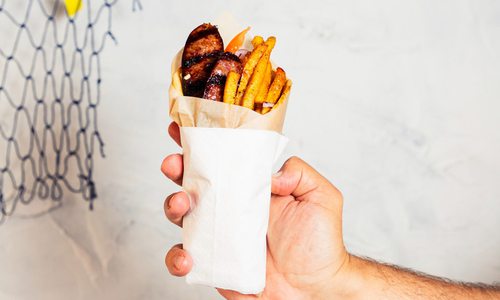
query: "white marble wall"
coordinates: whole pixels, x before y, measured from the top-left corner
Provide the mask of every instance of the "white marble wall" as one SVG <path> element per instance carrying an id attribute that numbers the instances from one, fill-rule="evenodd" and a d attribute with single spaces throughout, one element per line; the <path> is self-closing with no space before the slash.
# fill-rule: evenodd
<path id="1" fill-rule="evenodd" d="M 285 130 L 291 141 L 286 155 L 299 155 L 317 168 L 343 191 L 345 198 L 345 241 L 352 252 L 457 280 L 491 282 L 500 280 L 500 2 L 494 0 L 402 1 L 262 1 L 142 1 L 144 11 L 131 13 L 131 1 L 122 0 L 114 14 L 114 30 L 119 43 L 116 47 L 110 43 L 103 56 L 103 100 L 100 110 L 100 125 L 106 144 L 107 159 L 97 159 L 96 177 L 100 196 L 93 212 L 86 211 L 86 204 L 72 196 L 66 197 L 63 207 L 35 218 L 13 217 L 0 227 L 0 299 L 219 299 L 211 288 L 187 286 L 183 280 L 169 276 L 163 262 L 166 249 L 180 241 L 180 230 L 166 221 L 163 214 L 163 199 L 177 188 L 160 174 L 159 167 L 163 156 L 179 150 L 167 137 L 169 69 L 171 58 L 183 44 L 189 31 L 201 22 L 214 19 L 224 11 L 229 11 L 245 25 L 252 25 L 254 32 L 279 37 L 273 59 L 284 66 L 295 82 Z"/>

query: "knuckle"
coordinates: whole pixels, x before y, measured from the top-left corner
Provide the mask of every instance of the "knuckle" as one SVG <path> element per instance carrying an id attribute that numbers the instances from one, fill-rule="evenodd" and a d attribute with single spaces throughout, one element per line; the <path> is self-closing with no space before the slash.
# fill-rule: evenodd
<path id="1" fill-rule="evenodd" d="M 303 163 L 303 160 L 296 156 L 292 156 L 286 160 L 284 164 L 284 166 L 288 167 L 295 166 L 295 165 Z"/>
<path id="2" fill-rule="evenodd" d="M 340 199 L 338 200 L 343 201 L 344 198 L 343 194 L 337 187 L 333 186 L 334 193 L 337 199 Z"/>
<path id="3" fill-rule="evenodd" d="M 341 191 L 335 186 L 330 182 L 329 183 L 330 187 L 329 192 L 332 198 L 333 199 L 337 202 L 341 203 L 342 204 L 344 200 L 344 197 Z"/>

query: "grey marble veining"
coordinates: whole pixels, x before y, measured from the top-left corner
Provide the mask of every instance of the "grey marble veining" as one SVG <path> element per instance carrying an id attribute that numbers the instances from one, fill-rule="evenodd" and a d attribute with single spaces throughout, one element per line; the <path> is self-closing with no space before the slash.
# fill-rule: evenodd
<path id="1" fill-rule="evenodd" d="M 168 114 L 168 91 L 171 58 L 183 44 L 189 31 L 201 22 L 215 19 L 224 11 L 230 12 L 244 25 L 251 25 L 254 33 L 277 36 L 278 42 L 273 56 L 294 81 L 285 132 L 291 141 L 283 160 L 295 154 L 309 162 L 339 187 L 345 197 L 344 231 L 347 248 L 354 253 L 457 280 L 491 282 L 500 281 L 500 4 L 496 1 L 367 1 L 257 1 L 248 2 L 198 1 L 143 1 L 143 12 L 131 13 L 128 1 L 122 1 L 114 14 L 114 30 L 119 42 L 117 47 L 111 45 L 103 54 L 103 100 L 99 113 L 100 125 L 106 144 L 107 159 L 98 159 L 96 168 L 99 196 L 93 212 L 87 211 L 85 204 L 69 195 L 62 207 L 37 217 L 12 217 L 0 229 L 0 299 L 219 299 L 211 288 L 187 286 L 182 279 L 170 277 L 163 263 L 165 252 L 180 240 L 180 230 L 166 221 L 163 215 L 163 199 L 178 188 L 160 175 L 159 168 L 163 156 L 180 150 L 167 138 Z"/>

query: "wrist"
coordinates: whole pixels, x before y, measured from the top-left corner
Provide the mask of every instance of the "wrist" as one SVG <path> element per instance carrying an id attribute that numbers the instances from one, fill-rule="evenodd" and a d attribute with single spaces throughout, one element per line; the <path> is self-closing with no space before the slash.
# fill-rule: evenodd
<path id="1" fill-rule="evenodd" d="M 361 263 L 360 259 L 355 256 L 345 252 L 340 264 L 327 269 L 322 270 L 321 274 L 316 274 L 313 286 L 315 287 L 306 292 L 309 299 L 360 299 L 362 288 L 362 271 L 360 271 L 360 267 Z"/>
<path id="2" fill-rule="evenodd" d="M 358 299 L 362 298 L 363 284 L 363 261 L 359 258 L 351 254 L 347 253 L 346 258 L 344 262 L 335 275 L 332 283 L 333 289 L 329 295 L 335 295 L 335 299 Z"/>

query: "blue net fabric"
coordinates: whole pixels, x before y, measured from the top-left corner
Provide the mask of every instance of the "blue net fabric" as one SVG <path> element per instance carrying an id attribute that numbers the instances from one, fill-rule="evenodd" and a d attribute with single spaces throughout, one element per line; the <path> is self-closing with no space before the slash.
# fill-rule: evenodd
<path id="1" fill-rule="evenodd" d="M 0 223 L 15 211 L 17 206 L 35 201 L 61 201 L 66 192 L 78 193 L 88 202 L 91 209 L 97 196 L 94 178 L 94 159 L 97 153 L 104 157 L 104 143 L 98 128 L 98 107 L 101 100 L 101 54 L 107 42 L 115 39 L 111 30 L 113 9 L 117 1 L 84 0 L 82 8 L 73 16 L 68 16 L 64 1 L 54 0 L 0 0 Z M 134 1 L 134 9 L 141 4 Z"/>

